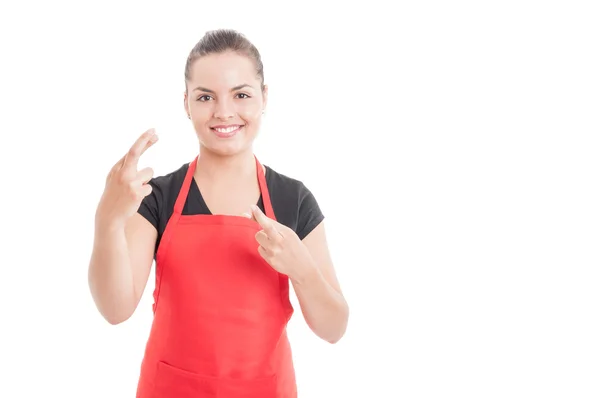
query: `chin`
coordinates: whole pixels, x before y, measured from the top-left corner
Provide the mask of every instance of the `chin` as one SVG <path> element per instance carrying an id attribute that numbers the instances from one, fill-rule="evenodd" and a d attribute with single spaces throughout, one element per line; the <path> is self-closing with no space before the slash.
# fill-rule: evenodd
<path id="1" fill-rule="evenodd" d="M 247 151 L 252 146 L 252 142 L 246 142 L 242 143 L 238 142 L 213 142 L 215 141 L 205 144 L 206 149 L 218 155 L 223 156 L 233 156 Z"/>
<path id="2" fill-rule="evenodd" d="M 213 134 L 201 138 L 203 146 L 211 152 L 221 156 L 233 156 L 248 151 L 252 146 L 254 138 L 242 134 L 232 137 L 223 139 L 215 137 Z"/>

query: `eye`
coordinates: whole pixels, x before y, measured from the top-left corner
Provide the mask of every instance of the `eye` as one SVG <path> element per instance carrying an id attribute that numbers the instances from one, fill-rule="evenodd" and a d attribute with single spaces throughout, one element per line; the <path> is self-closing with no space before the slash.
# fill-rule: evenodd
<path id="1" fill-rule="evenodd" d="M 250 96 L 244 93 L 240 93 L 236 95 L 239 97 L 240 96 L 245 96 L 240 98 L 244 99 L 247 98 L 250 98 Z"/>
<path id="2" fill-rule="evenodd" d="M 198 96 L 197 101 L 201 101 L 203 102 L 208 101 L 211 97 L 208 95 L 203 95 L 199 97 Z"/>

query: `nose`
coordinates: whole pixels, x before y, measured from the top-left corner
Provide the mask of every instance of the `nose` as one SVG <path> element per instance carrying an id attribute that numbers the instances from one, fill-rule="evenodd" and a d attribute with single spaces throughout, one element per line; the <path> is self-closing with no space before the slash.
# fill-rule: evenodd
<path id="1" fill-rule="evenodd" d="M 235 114 L 234 104 L 230 101 L 226 99 L 222 99 L 217 101 L 214 112 L 214 117 L 218 119 L 225 120 L 233 118 Z"/>

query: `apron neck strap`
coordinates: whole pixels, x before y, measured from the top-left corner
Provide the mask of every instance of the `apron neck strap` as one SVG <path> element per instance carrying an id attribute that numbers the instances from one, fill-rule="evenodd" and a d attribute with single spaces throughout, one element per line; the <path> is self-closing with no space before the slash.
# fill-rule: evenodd
<path id="1" fill-rule="evenodd" d="M 182 214 L 183 208 L 188 195 L 192 180 L 195 173 L 198 157 L 197 155 L 194 160 L 190 163 L 182 185 L 175 203 L 174 209 L 174 213 L 180 215 Z"/>
<path id="2" fill-rule="evenodd" d="M 265 210 L 265 215 L 271 219 L 276 220 L 271 201 L 266 180 L 265 172 L 264 172 L 261 164 L 255 156 L 257 176 L 259 184 L 262 199 Z"/>

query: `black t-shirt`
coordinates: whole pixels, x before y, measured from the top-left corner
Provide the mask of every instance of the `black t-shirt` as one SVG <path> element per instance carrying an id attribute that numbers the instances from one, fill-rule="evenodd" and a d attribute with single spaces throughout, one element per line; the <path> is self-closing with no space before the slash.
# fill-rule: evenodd
<path id="1" fill-rule="evenodd" d="M 325 218 L 313 194 L 301 181 L 288 177 L 275 171 L 265 164 L 265 176 L 272 205 L 277 221 L 295 231 L 300 239 L 304 238 Z M 147 219 L 159 231 L 155 249 L 155 254 L 168 221 L 172 214 L 176 200 L 190 164 L 186 163 L 178 169 L 166 175 L 155 177 L 148 182 L 152 187 L 152 193 L 144 198 L 137 212 Z M 189 192 L 181 215 L 211 214 L 193 178 Z M 262 195 L 257 205 L 264 212 Z"/>

